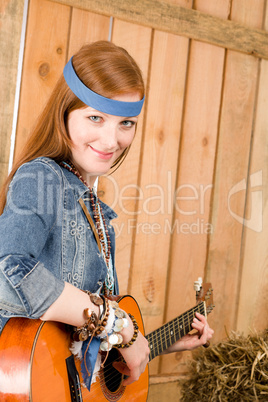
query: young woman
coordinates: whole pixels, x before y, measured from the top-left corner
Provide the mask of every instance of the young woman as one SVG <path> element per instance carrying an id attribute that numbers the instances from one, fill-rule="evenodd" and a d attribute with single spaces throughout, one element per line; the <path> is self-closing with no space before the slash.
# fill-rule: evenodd
<path id="1" fill-rule="evenodd" d="M 98 176 L 106 173 L 123 161 L 134 138 L 138 119 L 144 100 L 144 84 L 140 70 L 129 54 L 123 49 L 109 42 L 102 41 L 83 46 L 67 64 L 19 159 L 8 178 L 1 195 L 0 235 L 0 321 L 2 329 L 10 317 L 18 316 L 63 322 L 74 327 L 74 340 L 99 339 L 101 350 L 107 350 L 111 346 L 107 334 L 115 335 L 114 343 L 119 346 L 126 364 L 116 367 L 129 377 L 123 381 L 127 385 L 138 379 L 148 363 L 149 348 L 146 339 L 135 328 L 135 319 L 120 311 L 122 321 L 117 318 L 118 309 L 107 300 L 106 295 L 119 293 L 114 261 L 115 242 L 113 229 L 110 222 L 116 215 L 110 208 L 99 200 L 94 189 L 94 184 Z M 185 336 L 166 352 L 190 349 L 203 345 L 211 338 L 213 333 L 204 317 L 198 314 L 191 326 L 197 330 L 197 335 Z M 84 292 L 101 293 L 101 297 Z M 130 342 L 129 348 L 123 347 Z"/>

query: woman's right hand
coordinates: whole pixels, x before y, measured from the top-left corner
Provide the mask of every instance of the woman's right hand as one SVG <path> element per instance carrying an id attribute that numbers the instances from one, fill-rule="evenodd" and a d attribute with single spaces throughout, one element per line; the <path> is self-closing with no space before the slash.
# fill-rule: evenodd
<path id="1" fill-rule="evenodd" d="M 136 339 L 134 343 L 129 347 L 120 349 L 120 351 L 125 361 L 126 362 L 114 362 L 113 365 L 118 371 L 128 377 L 123 382 L 124 386 L 128 385 L 139 379 L 140 375 L 144 372 L 149 361 L 149 349 L 148 342 L 144 336 L 139 331 Z M 134 329 L 132 321 L 128 317 L 129 323 L 128 328 L 124 328 L 121 334 L 123 337 L 123 344 L 128 343 L 131 339 L 134 333 Z"/>

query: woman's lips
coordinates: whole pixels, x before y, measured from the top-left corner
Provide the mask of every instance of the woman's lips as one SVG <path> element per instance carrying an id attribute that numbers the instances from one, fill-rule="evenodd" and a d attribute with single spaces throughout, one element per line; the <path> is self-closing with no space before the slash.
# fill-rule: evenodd
<path id="1" fill-rule="evenodd" d="M 113 156 L 114 152 L 110 152 L 108 153 L 100 151 L 94 148 L 90 145 L 89 145 L 90 147 L 98 156 L 99 157 L 102 159 L 109 159 Z"/>

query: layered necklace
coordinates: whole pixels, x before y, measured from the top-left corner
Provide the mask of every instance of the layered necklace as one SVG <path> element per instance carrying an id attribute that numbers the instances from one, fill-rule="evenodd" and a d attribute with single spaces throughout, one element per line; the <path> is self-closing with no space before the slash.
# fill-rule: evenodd
<path id="1" fill-rule="evenodd" d="M 60 162 L 60 165 L 78 177 L 81 182 L 88 188 L 90 196 L 90 202 L 93 212 L 93 217 L 95 222 L 95 226 L 97 231 L 101 246 L 102 253 L 107 269 L 107 275 L 105 281 L 103 285 L 104 289 L 104 292 L 106 295 L 113 294 L 114 286 L 114 279 L 112 263 L 111 254 L 111 242 L 108 230 L 104 216 L 101 204 L 97 195 L 91 187 L 90 187 L 76 168 L 70 161 L 66 162 Z M 94 201 L 96 197 L 96 202 Z"/>

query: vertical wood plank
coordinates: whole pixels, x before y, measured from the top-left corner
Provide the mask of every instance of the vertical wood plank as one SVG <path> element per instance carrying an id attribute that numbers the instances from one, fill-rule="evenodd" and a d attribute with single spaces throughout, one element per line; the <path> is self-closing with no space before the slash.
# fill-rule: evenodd
<path id="1" fill-rule="evenodd" d="M 237 184 L 247 178 L 253 119 L 258 69 L 258 62 L 252 57 L 228 51 L 225 74 L 225 81 L 221 117 L 216 169 L 215 174 L 214 195 L 212 215 L 213 233 L 210 239 L 207 269 L 207 275 L 212 281 L 215 292 L 214 299 L 217 306 L 216 313 L 211 315 L 211 322 L 216 332 L 215 341 L 222 339 L 226 336 L 225 328 L 229 331 L 236 327 L 236 318 L 237 298 L 239 293 L 240 279 L 240 257 L 243 226 L 234 216 L 244 217 L 245 199 L 245 191 L 236 191 Z M 250 26 L 261 27 L 263 15 L 263 0 L 257 3 L 250 0 L 241 2 L 233 1 L 232 19 L 242 22 L 246 21 Z"/>
<path id="2" fill-rule="evenodd" d="M 26 45 L 23 70 L 17 133 L 16 139 L 15 156 L 16 156 L 25 142 L 27 136 L 42 108 L 49 96 L 55 84 L 65 65 L 70 13 L 69 7 L 47 1 L 31 0 L 29 10 L 26 41 Z"/>
<path id="3" fill-rule="evenodd" d="M 156 31 L 155 34 L 152 55 L 150 83 L 150 93 L 148 97 L 148 103 L 145 132 L 145 138 L 143 146 L 143 157 L 141 169 L 140 194 L 140 200 L 137 212 L 137 221 L 135 225 L 135 246 L 133 254 L 130 291 L 139 301 L 145 320 L 145 326 L 147 332 L 161 325 L 163 319 L 170 236 L 168 229 L 172 214 L 171 199 L 175 184 L 176 170 L 180 139 L 180 133 L 184 93 L 186 68 L 188 56 L 188 39 Z M 150 370 L 151 374 L 156 371 L 157 362 L 152 362 Z"/>
<path id="4" fill-rule="evenodd" d="M 268 100 L 267 96 L 268 80 L 268 62 L 262 59 L 260 69 L 259 92 L 257 101 L 256 120 L 253 140 L 251 152 L 250 175 L 247 196 L 247 211 L 246 218 L 248 221 L 244 229 L 245 234 L 242 248 L 243 252 L 242 259 L 243 259 L 241 281 L 241 288 L 238 307 L 237 330 L 246 333 L 250 330 L 254 330 L 261 331 L 268 327 L 268 246 L 267 242 L 268 234 L 268 191 L 267 187 L 268 179 L 268 170 L 267 166 L 268 154 L 268 139 L 267 135 L 268 119 Z M 264 29 L 268 30 L 268 9 L 266 12 L 266 23 Z"/>
<path id="5" fill-rule="evenodd" d="M 116 258 L 115 262 L 119 279 L 120 293 L 127 293 L 128 289 L 131 251 L 133 236 L 133 220 L 135 217 L 135 210 L 137 197 L 138 179 L 138 173 L 141 155 L 141 143 L 142 137 L 143 119 L 145 106 L 139 120 L 136 135 L 128 155 L 122 166 L 110 176 L 100 178 L 99 185 L 99 193 L 101 197 L 107 204 L 112 206 L 118 215 L 118 219 L 113 222 L 116 234 Z M 142 71 L 145 84 L 147 81 L 148 69 L 150 56 L 151 36 L 151 29 L 114 19 L 112 41 L 113 43 L 124 48 L 128 51 L 138 64 Z"/>
<path id="6" fill-rule="evenodd" d="M 166 312 L 166 322 L 195 305 L 195 293 L 193 289 L 193 283 L 199 276 L 203 277 L 206 259 L 208 236 L 214 228 L 209 223 L 210 214 L 211 192 L 212 188 L 220 111 L 225 51 L 222 49 L 208 44 L 192 41 L 190 51 L 184 121 L 180 156 L 178 163 L 178 178 L 176 186 L 172 244 L 170 260 L 170 268 Z M 185 362 L 189 354 L 179 353 L 162 357 L 162 372 L 186 371 Z M 211 14 L 221 15 L 222 18 L 227 18 L 229 13 L 229 1 L 219 2 L 196 2 L 195 6 Z"/>
<path id="7" fill-rule="evenodd" d="M 103 16 L 79 9 L 73 8 L 72 11 L 71 25 L 70 36 L 70 40 L 68 52 L 68 58 L 70 58 L 75 52 L 79 50 L 82 45 L 87 43 L 94 42 L 100 40 L 108 40 L 109 35 L 110 19 L 109 17 Z"/>
<path id="8" fill-rule="evenodd" d="M 0 58 L 0 74 L 1 78 L 0 93 L 0 170 L 0 188 L 8 172 L 8 167 L 10 151 L 10 138 L 12 130 L 12 125 L 15 97 L 18 61 L 23 14 L 23 2 L 14 0 L 3 0 L 0 5 L 0 43 L 1 47 Z"/>

